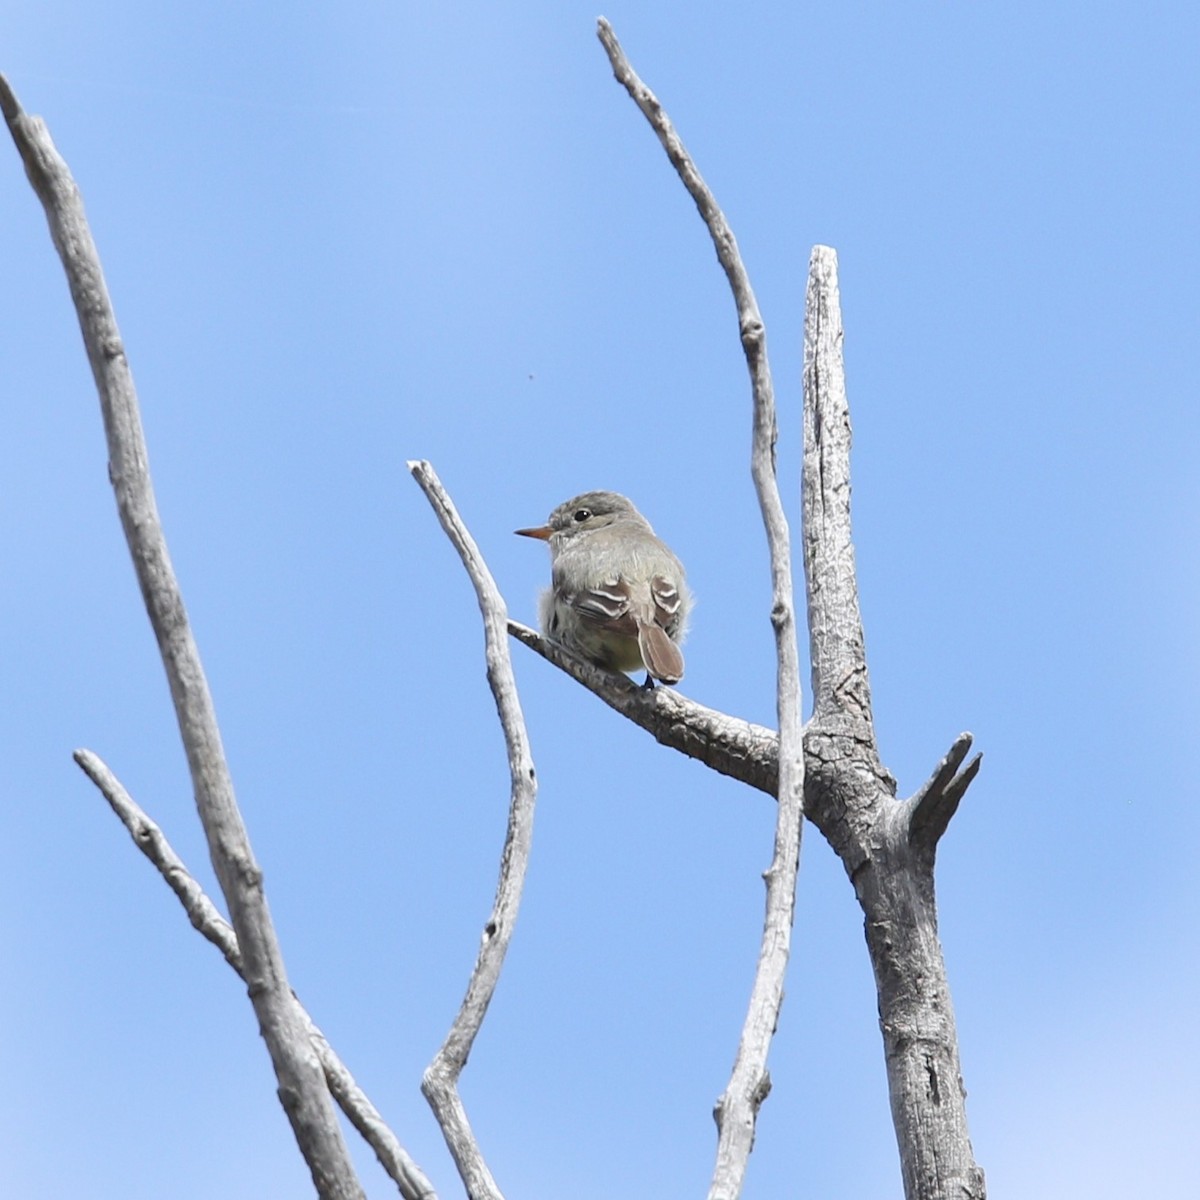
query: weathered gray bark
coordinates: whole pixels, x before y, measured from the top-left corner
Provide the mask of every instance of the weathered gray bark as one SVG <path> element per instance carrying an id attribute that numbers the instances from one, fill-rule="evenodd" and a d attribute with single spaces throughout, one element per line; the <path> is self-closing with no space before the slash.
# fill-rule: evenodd
<path id="1" fill-rule="evenodd" d="M 806 734 L 810 762 L 806 808 L 843 862 L 864 913 L 867 943 L 875 975 L 892 1110 L 907 1200 L 983 1200 L 986 1186 L 970 1146 L 952 1005 L 937 931 L 933 870 L 937 841 L 981 761 L 978 756 L 956 775 L 971 743 L 968 735 L 960 737 L 929 783 L 910 802 L 895 801 L 895 781 L 880 762 L 874 730 L 850 525 L 850 426 L 842 357 L 842 330 L 834 251 L 818 246 L 812 254 L 806 312 L 804 356 L 804 541 L 815 714 Z"/>
<path id="2" fill-rule="evenodd" d="M 96 754 L 83 749 L 75 751 L 75 760 L 101 792 L 144 856 L 152 863 L 179 900 L 193 927 L 220 951 L 231 968 L 245 979 L 242 955 L 232 926 L 225 920 L 171 846 L 161 829 L 136 803 L 106 764 Z M 406 1151 L 297 998 L 300 1015 L 331 1092 L 347 1118 L 373 1150 L 382 1168 L 392 1178 L 404 1200 L 437 1200 L 437 1195 L 427 1177 Z"/>
<path id="3" fill-rule="evenodd" d="M 801 724 L 801 691 L 793 589 L 790 533 L 777 483 L 776 462 L 777 425 L 774 386 L 767 354 L 766 329 L 731 227 L 657 98 L 634 71 L 608 22 L 601 18 L 597 30 L 615 75 L 647 119 L 703 219 L 734 298 L 740 338 L 751 381 L 753 419 L 751 469 L 768 544 L 772 582 L 771 620 L 776 640 L 776 708 L 779 725 L 776 780 L 777 814 L 772 860 L 764 875 L 767 890 L 765 918 L 751 996 L 729 1083 L 713 1109 L 718 1129 L 718 1147 L 708 1200 L 735 1200 L 740 1195 L 754 1139 L 758 1112 L 771 1087 L 766 1065 L 769 1047 L 778 1024 L 791 945 L 803 821 L 804 757 Z"/>
<path id="4" fill-rule="evenodd" d="M 462 1002 L 443 1043 L 424 1073 L 421 1087 L 439 1125 L 470 1200 L 504 1200 L 479 1146 L 457 1086 L 495 991 L 516 922 L 530 856 L 537 789 L 536 774 L 509 653 L 507 607 L 483 557 L 430 463 L 418 459 L 407 464 L 459 555 L 475 589 L 484 626 L 487 675 L 504 735 L 510 773 L 509 815 L 494 902 Z"/>
<path id="5" fill-rule="evenodd" d="M 240 948 L 247 990 L 276 1074 L 279 1096 L 319 1194 L 332 1200 L 359 1200 L 363 1196 L 343 1139 L 323 1073 L 290 989 L 261 877 L 234 794 L 212 700 L 159 519 L 133 379 L 77 186 L 41 119 L 25 114 L 5 80 L 0 76 L 0 106 L 33 187 L 43 205 L 53 241 L 63 265 L 98 392 L 108 448 L 110 476 L 125 537 L 167 677 L 192 780 L 196 806 Z"/>

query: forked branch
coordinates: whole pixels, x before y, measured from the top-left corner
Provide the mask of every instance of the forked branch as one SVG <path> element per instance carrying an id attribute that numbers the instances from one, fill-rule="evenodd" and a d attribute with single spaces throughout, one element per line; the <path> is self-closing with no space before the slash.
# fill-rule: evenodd
<path id="1" fill-rule="evenodd" d="M 875 976 L 890 1095 L 907 1200 L 983 1200 L 986 1188 L 969 1143 L 953 1010 L 937 929 L 933 882 L 934 848 L 979 765 L 978 757 L 958 774 L 972 739 L 962 734 L 919 794 L 902 806 L 894 799 L 895 781 L 880 762 L 874 729 L 850 522 L 850 424 L 845 382 L 836 253 L 818 245 L 811 257 L 805 326 L 804 537 L 815 712 L 807 736 L 815 767 L 810 776 L 810 810 L 847 870 L 864 913 L 868 947 Z"/>
<path id="2" fill-rule="evenodd" d="M 971 733 L 964 732 L 958 737 L 926 783 L 907 803 L 909 838 L 913 845 L 932 854 L 957 809 L 959 803 L 981 766 L 982 755 L 977 753 L 960 772 L 960 768 L 971 748 L 973 740 Z"/>
<path id="3" fill-rule="evenodd" d="M 108 447 L 110 476 L 124 533 L 168 681 L 192 780 L 196 805 L 242 954 L 247 989 L 276 1073 L 279 1095 L 320 1196 L 334 1200 L 357 1200 L 363 1195 L 348 1154 L 322 1072 L 291 993 L 257 865 L 236 800 L 221 741 L 213 703 L 168 551 L 154 496 L 134 383 L 78 188 L 41 119 L 25 114 L 5 79 L 0 76 L 0 106 L 33 187 L 43 205 L 52 238 L 64 268 L 98 392 Z"/>
<path id="4" fill-rule="evenodd" d="M 176 896 L 194 928 L 216 947 L 236 973 L 244 978 L 242 957 L 235 933 L 167 840 L 160 827 L 141 809 L 107 765 L 89 750 L 76 750 L 74 760 L 98 788 L 129 833 L 136 846 L 156 868 Z M 404 1200 L 438 1200 L 431 1183 L 405 1150 L 297 998 L 297 1006 L 332 1093 L 340 1108 L 372 1149 L 385 1172 L 392 1178 Z"/>

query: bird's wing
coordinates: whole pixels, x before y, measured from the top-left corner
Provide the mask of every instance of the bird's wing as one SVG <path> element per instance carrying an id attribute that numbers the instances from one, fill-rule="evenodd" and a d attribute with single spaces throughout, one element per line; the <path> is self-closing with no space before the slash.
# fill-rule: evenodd
<path id="1" fill-rule="evenodd" d="M 656 575 L 650 580 L 650 591 L 654 609 L 653 621 L 673 636 L 680 625 L 681 596 L 676 586 L 666 576 Z"/>
<path id="2" fill-rule="evenodd" d="M 600 627 L 633 637 L 637 635 L 637 624 L 632 611 L 632 596 L 629 586 L 623 578 L 615 576 L 592 587 L 569 594 L 566 598 L 571 607 L 582 617 Z"/>

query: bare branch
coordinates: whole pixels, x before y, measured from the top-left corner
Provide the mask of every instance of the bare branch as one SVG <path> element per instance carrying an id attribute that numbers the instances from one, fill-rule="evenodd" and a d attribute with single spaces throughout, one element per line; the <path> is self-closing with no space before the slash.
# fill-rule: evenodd
<path id="1" fill-rule="evenodd" d="M 240 976 L 243 972 L 243 964 L 235 933 L 171 846 L 160 828 L 134 800 L 104 761 L 91 750 L 79 749 L 73 753 L 74 760 L 102 794 L 127 830 L 139 850 L 158 870 L 179 901 L 194 928 L 220 951 L 228 964 Z"/>
<path id="2" fill-rule="evenodd" d="M 729 1084 L 714 1109 L 719 1132 L 717 1158 L 709 1194 L 710 1200 L 730 1200 L 739 1195 L 753 1144 L 757 1112 L 770 1087 L 765 1062 L 781 1008 L 794 913 L 802 823 L 805 770 L 800 708 L 801 702 L 789 532 L 777 484 L 775 467 L 776 411 L 763 321 L 731 228 L 655 95 L 634 72 L 607 21 L 600 19 L 597 30 L 616 77 L 646 117 L 705 223 L 735 299 L 741 341 L 751 380 L 753 400 L 752 474 L 763 518 L 770 554 L 773 593 L 771 614 L 777 652 L 778 800 L 773 859 L 765 874 L 767 892 L 763 934 L 750 1001 Z"/>
<path id="3" fill-rule="evenodd" d="M 511 780 L 509 815 L 495 899 L 465 995 L 448 1035 L 424 1074 L 422 1089 L 434 1112 L 471 1200 L 502 1200 L 502 1195 L 482 1156 L 456 1086 L 497 985 L 518 912 L 530 852 L 536 796 L 536 776 L 509 653 L 506 606 L 478 548 L 429 462 L 413 461 L 407 464 L 455 547 L 476 590 L 484 627 L 487 674 L 505 737 Z"/>
<path id="4" fill-rule="evenodd" d="M 979 770 L 982 762 L 982 754 L 976 754 L 959 775 L 957 773 L 971 747 L 973 740 L 971 733 L 964 732 L 957 738 L 930 778 L 907 803 L 909 838 L 915 845 L 932 852 L 954 814 L 962 797 Z"/>
<path id="5" fill-rule="evenodd" d="M 934 846 L 980 762 L 977 758 L 956 776 L 971 743 L 963 734 L 918 795 L 902 806 L 894 800 L 895 781 L 879 761 L 873 723 L 850 523 L 850 427 L 842 355 L 842 332 L 835 251 L 818 245 L 811 257 L 805 329 L 804 537 L 815 712 L 806 737 L 810 757 L 810 812 L 845 865 L 864 913 L 868 947 L 874 971 L 892 1110 L 907 1200 L 938 1200 L 951 1195 L 967 1200 L 984 1200 L 985 1186 L 968 1138 L 953 1009 L 937 929 L 933 882 Z"/>
<path id="6" fill-rule="evenodd" d="M 96 754 L 82 748 L 73 754 L 76 762 L 102 793 L 145 857 L 155 866 L 179 900 L 193 926 L 220 951 L 229 965 L 242 977 L 242 960 L 235 932 L 179 858 L 157 824 L 139 807 L 110 769 Z M 330 1089 L 344 1113 L 374 1151 L 382 1167 L 394 1181 L 405 1200 L 438 1200 L 432 1185 L 404 1149 L 297 998 L 296 1003 Z"/>
<path id="7" fill-rule="evenodd" d="M 743 267 L 732 230 L 657 98 L 636 74 L 625 55 L 609 22 L 600 17 L 597 30 L 617 80 L 626 90 L 648 121 L 680 178 L 693 200 L 712 238 L 718 258 L 731 286 L 738 314 L 742 339 L 753 344 L 745 349 L 753 377 L 761 370 L 764 377 L 762 386 L 770 390 L 769 374 L 766 369 L 764 329 L 747 273 Z"/>
<path id="8" fill-rule="evenodd" d="M 806 398 L 803 482 L 805 517 L 804 545 L 815 714 L 842 711 L 865 723 L 873 746 L 874 737 L 863 631 L 859 608 L 850 516 L 850 453 L 851 431 L 843 362 L 843 337 L 835 250 L 818 245 L 812 252 L 806 310 L 804 381 Z"/>
<path id="9" fill-rule="evenodd" d="M 52 238 L 63 263 L 99 395 L 108 445 L 110 475 L 125 536 L 168 680 L 209 850 L 241 946 L 247 989 L 276 1072 L 278 1093 L 320 1195 L 335 1200 L 356 1200 L 363 1194 L 352 1167 L 322 1073 L 294 1003 L 263 890 L 262 881 L 234 795 L 212 701 L 167 548 L 155 502 L 133 380 L 77 186 L 41 119 L 25 115 L 6 81 L 0 78 L 0 105 L 33 187 L 44 207 Z"/>
<path id="10" fill-rule="evenodd" d="M 631 681 L 627 676 L 602 669 L 580 658 L 526 626 L 510 619 L 507 628 L 513 637 L 577 680 L 620 714 L 650 733 L 659 742 L 775 798 L 778 774 L 778 741 L 774 730 L 714 710 L 685 697 L 674 688 L 647 689 Z"/>

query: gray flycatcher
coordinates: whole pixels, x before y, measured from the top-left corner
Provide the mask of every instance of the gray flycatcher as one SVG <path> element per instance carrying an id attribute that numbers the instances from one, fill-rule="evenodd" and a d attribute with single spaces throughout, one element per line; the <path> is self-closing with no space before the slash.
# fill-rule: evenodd
<path id="1" fill-rule="evenodd" d="M 653 678 L 667 684 L 677 683 L 684 674 L 684 660 L 678 645 L 684 635 L 692 601 L 681 563 L 627 498 L 614 492 L 596 491 L 581 494 L 554 509 L 545 526 L 516 530 L 517 534 L 546 541 L 551 551 L 552 581 L 540 598 L 539 617 L 543 634 L 599 666 L 627 672 L 646 669 L 646 687 L 653 687 Z"/>

